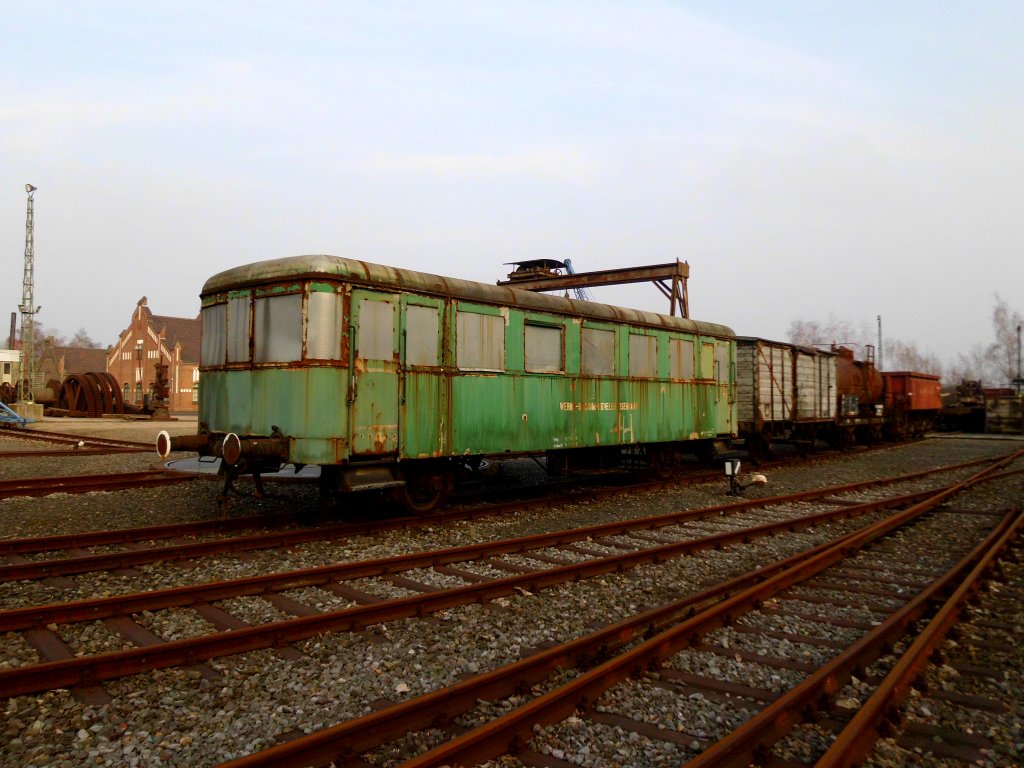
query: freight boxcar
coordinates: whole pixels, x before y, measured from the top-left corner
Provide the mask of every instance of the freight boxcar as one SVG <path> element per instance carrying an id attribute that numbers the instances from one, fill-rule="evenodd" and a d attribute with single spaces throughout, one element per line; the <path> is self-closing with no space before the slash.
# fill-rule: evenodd
<path id="1" fill-rule="evenodd" d="M 428 512 L 443 501 L 457 469 L 486 457 L 543 454 L 557 467 L 615 459 L 625 450 L 641 453 L 655 466 L 670 462 L 685 448 L 707 449 L 714 441 L 735 436 L 734 334 L 722 325 L 454 279 L 320 254 L 286 258 L 237 267 L 208 279 L 201 293 L 203 323 L 199 435 L 161 440 L 160 451 L 188 449 L 223 458 L 232 473 L 264 470 L 285 463 L 321 465 L 322 492 L 334 498 L 346 491 L 388 489 L 412 512 Z"/>
<path id="2" fill-rule="evenodd" d="M 890 437 L 896 438 L 906 436 L 919 437 L 933 428 L 942 410 L 941 384 L 937 375 L 906 371 L 894 372 L 886 371 L 882 372 L 886 421 L 886 428 Z"/>
<path id="3" fill-rule="evenodd" d="M 802 448 L 819 437 L 830 437 L 836 421 L 836 355 L 832 352 L 754 337 L 736 337 L 737 416 L 738 430 L 751 457 L 758 461 L 770 452 L 772 442 L 781 439 L 793 441 Z"/>

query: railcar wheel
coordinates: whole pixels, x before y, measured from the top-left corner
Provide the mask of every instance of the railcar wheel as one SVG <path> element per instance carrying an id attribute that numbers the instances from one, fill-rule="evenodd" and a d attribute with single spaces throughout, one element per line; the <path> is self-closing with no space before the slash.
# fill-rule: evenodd
<path id="1" fill-rule="evenodd" d="M 647 463 L 647 468 L 653 478 L 660 480 L 668 480 L 672 475 L 675 462 L 674 452 L 671 448 L 662 446 L 650 445 L 645 448 Z"/>
<path id="2" fill-rule="evenodd" d="M 771 432 L 766 432 L 762 433 L 752 433 L 745 438 L 745 445 L 750 460 L 755 466 L 759 466 L 764 461 L 771 458 L 772 452 L 771 442 L 772 438 Z"/>
<path id="3" fill-rule="evenodd" d="M 441 507 L 451 491 L 454 483 L 452 473 L 447 465 L 432 465 L 425 467 L 416 466 L 403 468 L 401 472 L 405 485 L 392 491 L 392 498 L 408 512 L 416 516 L 428 515 Z"/>
<path id="4" fill-rule="evenodd" d="M 693 451 L 697 458 L 698 463 L 704 466 L 711 466 L 715 457 L 715 449 L 712 440 L 698 440 L 693 443 Z"/>

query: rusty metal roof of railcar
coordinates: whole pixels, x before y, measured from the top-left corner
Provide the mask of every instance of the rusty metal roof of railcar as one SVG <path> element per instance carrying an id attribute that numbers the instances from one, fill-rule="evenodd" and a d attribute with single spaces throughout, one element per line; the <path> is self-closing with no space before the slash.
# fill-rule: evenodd
<path id="1" fill-rule="evenodd" d="M 309 278 L 335 279 L 362 285 L 409 291 L 499 305 L 578 316 L 604 321 L 621 322 L 673 329 L 716 336 L 734 337 L 733 331 L 725 325 L 665 315 L 652 312 L 531 292 L 505 286 L 492 285 L 327 255 L 307 255 L 281 258 L 244 265 L 227 270 L 210 277 L 203 286 L 202 297 L 248 285 Z"/>

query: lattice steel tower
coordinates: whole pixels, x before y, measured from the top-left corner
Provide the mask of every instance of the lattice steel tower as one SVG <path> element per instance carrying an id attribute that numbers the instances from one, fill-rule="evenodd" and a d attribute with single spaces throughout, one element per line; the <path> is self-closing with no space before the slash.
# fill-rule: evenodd
<path id="1" fill-rule="evenodd" d="M 18 307 L 21 314 L 21 332 L 20 336 L 21 358 L 19 377 L 19 384 L 27 380 L 27 391 L 21 391 L 21 399 L 28 402 L 33 402 L 33 393 L 35 369 L 34 346 L 34 316 L 39 308 L 34 305 L 34 222 L 33 197 L 37 187 L 26 183 L 27 201 L 26 234 L 22 304 Z"/>

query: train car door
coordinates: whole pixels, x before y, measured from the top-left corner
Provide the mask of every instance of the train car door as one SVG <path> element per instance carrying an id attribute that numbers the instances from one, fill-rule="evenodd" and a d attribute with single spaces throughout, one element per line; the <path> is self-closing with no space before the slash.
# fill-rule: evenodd
<path id="1" fill-rule="evenodd" d="M 351 303 L 350 344 L 351 380 L 349 398 L 351 413 L 351 454 L 365 456 L 397 453 L 399 444 L 399 383 L 398 324 L 397 320 L 398 296 L 356 289 L 352 293 Z"/>
<path id="2" fill-rule="evenodd" d="M 715 378 L 716 422 L 718 434 L 735 434 L 735 400 L 733 382 L 734 378 L 730 351 L 731 345 L 729 341 L 718 340 L 715 344 Z"/>
<path id="3" fill-rule="evenodd" d="M 427 297 L 405 295 L 402 300 L 401 348 L 401 433 L 400 450 L 402 458 L 423 458 L 448 455 L 450 422 L 449 405 L 450 378 L 443 372 L 444 305 L 442 301 Z"/>

